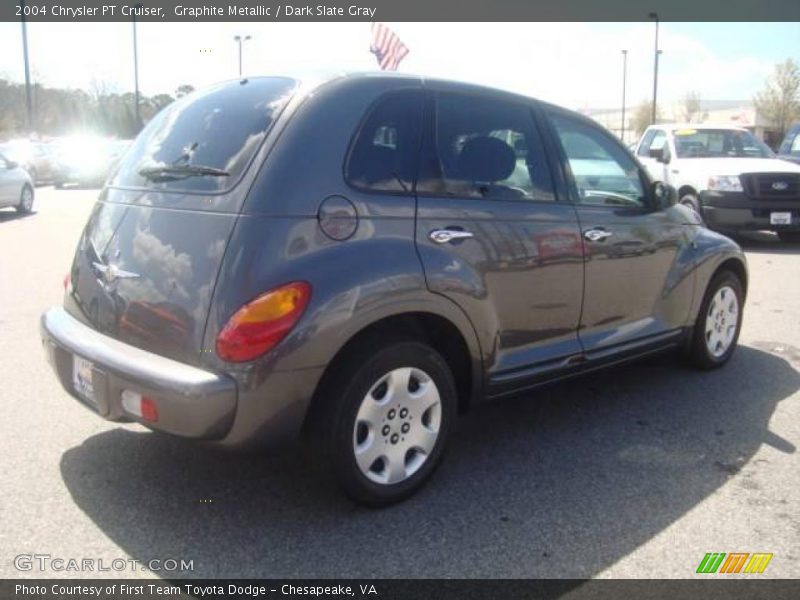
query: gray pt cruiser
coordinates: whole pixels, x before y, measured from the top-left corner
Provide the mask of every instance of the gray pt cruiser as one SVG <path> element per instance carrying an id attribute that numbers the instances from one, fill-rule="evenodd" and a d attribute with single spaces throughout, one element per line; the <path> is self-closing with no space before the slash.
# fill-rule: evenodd
<path id="1" fill-rule="evenodd" d="M 675 204 L 675 191 L 650 179 L 628 150 L 615 138 L 588 118 L 530 98 L 476 86 L 407 76 L 378 74 L 336 77 L 313 85 L 286 78 L 266 77 L 225 83 L 188 95 L 158 114 L 138 137 L 102 191 L 81 237 L 67 281 L 64 304 L 42 315 L 41 332 L 47 356 L 65 390 L 98 415 L 111 421 L 134 421 L 161 432 L 230 447 L 281 444 L 306 431 L 322 440 L 323 452 L 347 495 L 364 504 L 383 505 L 402 500 L 420 487 L 439 464 L 455 417 L 477 402 L 516 394 L 539 385 L 671 349 L 682 351 L 696 367 L 709 369 L 726 363 L 736 347 L 748 283 L 744 254 L 734 242 L 703 227 L 692 211 Z"/>

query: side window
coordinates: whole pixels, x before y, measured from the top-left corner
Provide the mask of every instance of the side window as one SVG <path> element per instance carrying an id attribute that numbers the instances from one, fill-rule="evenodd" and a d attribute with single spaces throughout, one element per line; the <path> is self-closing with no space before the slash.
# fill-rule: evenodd
<path id="1" fill-rule="evenodd" d="M 436 98 L 435 157 L 432 173 L 425 173 L 418 187 L 418 191 L 467 198 L 529 201 L 555 201 L 553 187 L 544 149 L 529 106 L 459 93 L 439 93 Z"/>
<path id="2" fill-rule="evenodd" d="M 361 125 L 352 144 L 345 168 L 345 176 L 348 183 L 357 188 L 370 191 L 411 192 L 414 186 L 419 152 L 422 114 L 422 94 L 416 91 L 404 91 L 390 94 L 374 105 Z"/>
<path id="3" fill-rule="evenodd" d="M 798 131 L 794 138 L 789 151 L 789 154 L 795 156 L 800 156 L 800 131 Z"/>
<path id="4" fill-rule="evenodd" d="M 637 151 L 637 155 L 643 157 L 649 157 L 649 151 L 651 147 L 653 139 L 656 134 L 656 130 L 651 129 L 646 132 L 642 139 L 640 143 Z"/>
<path id="5" fill-rule="evenodd" d="M 648 150 L 662 150 L 665 148 L 667 140 L 666 135 L 663 131 L 656 130 L 653 138 L 651 142 Z"/>
<path id="6" fill-rule="evenodd" d="M 590 205 L 642 207 L 646 206 L 646 197 L 638 167 L 630 157 L 612 138 L 596 127 L 574 118 L 558 114 L 551 114 L 551 119 L 568 161 L 577 189 L 580 203 Z"/>

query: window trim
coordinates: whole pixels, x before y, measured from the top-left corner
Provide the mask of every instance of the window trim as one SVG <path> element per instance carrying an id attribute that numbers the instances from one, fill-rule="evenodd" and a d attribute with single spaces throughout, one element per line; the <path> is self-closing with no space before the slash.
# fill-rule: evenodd
<path id="1" fill-rule="evenodd" d="M 402 197 L 416 197 L 417 193 L 416 189 L 419 176 L 421 151 L 423 147 L 425 102 L 425 90 L 420 87 L 393 88 L 382 93 L 370 103 L 364 112 L 356 128 L 350 138 L 341 168 L 342 179 L 349 188 L 364 194 L 375 195 L 388 195 Z M 419 118 L 419 133 L 417 142 L 418 146 L 414 163 L 414 172 L 410 190 L 379 190 L 356 185 L 349 176 L 348 169 L 357 141 L 361 138 L 362 131 L 373 114 L 386 99 L 401 94 L 418 94 L 420 103 Z"/>
<path id="2" fill-rule="evenodd" d="M 569 163 L 569 159 L 558 136 L 558 132 L 552 120 L 553 115 L 567 118 L 587 125 L 616 145 L 623 151 L 627 150 L 623 143 L 602 127 L 572 112 L 549 104 L 543 112 L 554 147 L 555 152 L 559 159 L 560 166 L 565 180 L 569 202 L 577 209 L 584 208 L 599 209 L 607 211 L 623 211 L 634 214 L 650 214 L 661 210 L 652 193 L 652 183 L 644 170 L 634 156 L 631 159 L 635 166 L 643 189 L 645 202 L 643 206 L 633 207 L 612 205 L 588 204 L 581 202 L 578 194 L 576 182 Z"/>
<path id="3" fill-rule="evenodd" d="M 433 158 L 438 161 L 437 125 L 438 109 L 437 99 L 439 95 L 446 94 L 493 100 L 503 103 L 519 106 L 528 113 L 535 134 L 538 134 L 550 178 L 553 200 L 546 200 L 534 198 L 519 199 L 481 198 L 460 196 L 453 194 L 424 191 L 417 190 L 415 185 L 415 192 L 418 197 L 427 198 L 457 200 L 469 202 L 507 202 L 524 205 L 533 203 L 547 206 L 551 206 L 559 203 L 564 204 L 556 180 L 545 131 L 545 127 L 537 115 L 538 103 L 534 100 L 523 100 L 515 98 L 497 98 L 493 93 L 482 94 L 463 90 L 449 90 L 430 89 L 426 91 L 429 99 L 424 108 L 430 113 L 424 121 L 423 137 L 426 142 L 420 152 L 420 163 L 423 158 L 423 152 L 427 150 L 433 153 Z M 418 179 L 420 170 L 418 167 L 417 174 Z"/>

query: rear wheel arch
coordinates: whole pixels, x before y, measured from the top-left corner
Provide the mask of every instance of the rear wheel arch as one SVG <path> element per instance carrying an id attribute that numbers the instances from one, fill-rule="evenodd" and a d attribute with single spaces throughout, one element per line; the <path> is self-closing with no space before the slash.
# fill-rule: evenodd
<path id="1" fill-rule="evenodd" d="M 369 355 L 378 346 L 400 341 L 414 341 L 427 344 L 437 351 L 447 363 L 453 375 L 458 395 L 458 410 L 463 413 L 468 409 L 474 397 L 482 391 L 482 374 L 465 335 L 453 321 L 439 314 L 430 312 L 405 312 L 387 316 L 372 322 L 356 332 L 341 346 L 327 366 L 315 389 L 305 420 L 304 430 L 313 425 L 316 416 L 324 413 L 323 406 L 326 401 L 325 394 L 338 374 L 352 361 L 360 360 Z"/>

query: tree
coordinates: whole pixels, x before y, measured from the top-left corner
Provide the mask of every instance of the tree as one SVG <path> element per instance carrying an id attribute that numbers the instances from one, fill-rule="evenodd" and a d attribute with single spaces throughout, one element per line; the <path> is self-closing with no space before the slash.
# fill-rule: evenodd
<path id="1" fill-rule="evenodd" d="M 683 116 L 686 123 L 691 123 L 693 119 L 701 110 L 701 98 L 699 93 L 695 91 L 688 91 L 682 100 Z"/>
<path id="2" fill-rule="evenodd" d="M 764 117 L 773 123 L 778 130 L 778 139 L 782 140 L 791 124 L 796 120 L 800 119 L 800 69 L 795 61 L 790 58 L 782 63 L 776 64 L 772 76 L 767 79 L 764 89 L 755 96 L 754 102 L 757 109 Z"/>
<path id="3" fill-rule="evenodd" d="M 642 101 L 635 110 L 631 122 L 633 128 L 640 137 L 648 126 L 652 124 L 652 101 Z M 660 110 L 657 110 L 657 121 L 661 116 Z"/>
<path id="4" fill-rule="evenodd" d="M 179 85 L 175 92 L 176 98 L 180 98 L 195 91 L 195 88 L 191 85 L 187 84 Z"/>

